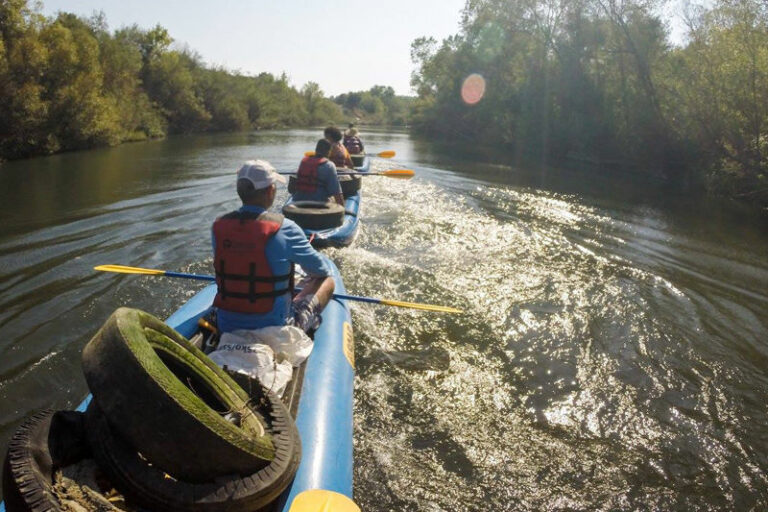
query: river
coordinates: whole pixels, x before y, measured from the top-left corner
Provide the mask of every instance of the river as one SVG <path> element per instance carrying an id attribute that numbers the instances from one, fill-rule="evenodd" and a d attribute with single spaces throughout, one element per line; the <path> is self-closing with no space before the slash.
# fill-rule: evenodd
<path id="1" fill-rule="evenodd" d="M 365 177 L 360 236 L 350 248 L 328 251 L 340 268 L 349 293 L 462 307 L 466 314 L 450 315 L 353 304 L 357 362 L 355 401 L 355 499 L 365 511 L 659 510 L 755 510 L 768 508 L 768 234 L 758 223 L 732 214 L 718 205 L 688 201 L 625 181 L 594 176 L 592 172 L 541 172 L 479 161 L 483 157 L 456 156 L 456 150 L 416 141 L 405 133 L 365 133 L 369 149 L 398 151 L 394 161 L 375 160 L 374 170 L 408 166 L 417 172 L 412 181 Z M 215 217 L 238 206 L 233 176 L 242 160 L 264 157 L 279 168 L 292 169 L 320 132 L 294 130 L 245 134 L 183 137 L 2 164 L 0 173 L 0 441 L 3 447 L 19 423 L 42 407 L 75 407 L 87 391 L 80 367 L 80 349 L 116 306 L 131 305 L 165 318 L 202 286 L 184 280 L 95 273 L 92 266 L 113 263 L 210 274 L 210 225 Z"/>

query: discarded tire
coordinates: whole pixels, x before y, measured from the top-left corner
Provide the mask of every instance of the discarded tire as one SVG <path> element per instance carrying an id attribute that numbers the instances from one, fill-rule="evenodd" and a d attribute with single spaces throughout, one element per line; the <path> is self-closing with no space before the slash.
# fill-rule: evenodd
<path id="1" fill-rule="evenodd" d="M 354 166 L 356 167 L 360 167 L 364 164 L 365 156 L 364 154 L 357 154 L 353 155 L 350 155 Z"/>
<path id="2" fill-rule="evenodd" d="M 47 410 L 33 416 L 21 425 L 10 441 L 3 467 L 3 481 L 2 485 L 6 511 L 11 512 L 48 512 L 61 510 L 61 505 L 53 492 L 53 477 L 58 469 L 75 463 L 90 455 L 85 435 L 83 414 L 75 411 L 63 411 L 55 412 Z"/>
<path id="3" fill-rule="evenodd" d="M 295 222 L 304 229 L 320 230 L 329 229 L 343 225 L 345 210 L 343 206 L 335 203 L 328 202 L 328 203 L 309 201 L 297 201 L 288 204 L 283 207 L 283 215 Z"/>
<path id="4" fill-rule="evenodd" d="M 150 314 L 135 309 L 121 308 L 117 309 L 83 350 L 83 367 L 86 379 L 96 402 L 120 436 L 155 465 L 172 476 L 194 482 L 205 481 L 227 474 L 251 474 L 267 466 L 275 455 L 274 445 L 256 408 L 250 405 L 248 395 L 221 369 L 177 332 Z M 237 416 L 237 421 L 231 421 L 224 416 Z"/>
<path id="5" fill-rule="evenodd" d="M 360 189 L 361 189 L 362 179 L 360 176 L 345 175 L 341 175 L 338 177 L 342 189 L 342 193 L 345 198 L 357 194 Z"/>
<path id="6" fill-rule="evenodd" d="M 343 175 L 339 175 L 338 178 L 342 189 L 342 193 L 345 198 L 355 194 L 360 190 L 362 182 L 362 178 L 359 176 Z M 288 192 L 291 194 L 295 193 L 297 180 L 295 176 L 290 176 L 288 183 Z"/>
<path id="7" fill-rule="evenodd" d="M 275 458 L 268 466 L 248 476 L 230 475 L 219 477 L 209 482 L 188 482 L 183 480 L 167 478 L 163 471 L 151 464 L 120 438 L 96 403 L 91 403 L 86 414 L 89 441 L 96 461 L 112 482 L 127 498 L 150 510 L 205 512 L 234 511 L 255 511 L 275 500 L 291 482 L 300 462 L 301 448 L 298 432 L 287 409 L 275 395 L 269 394 L 259 385 L 263 397 L 271 404 L 270 413 L 266 416 L 275 447 Z"/>

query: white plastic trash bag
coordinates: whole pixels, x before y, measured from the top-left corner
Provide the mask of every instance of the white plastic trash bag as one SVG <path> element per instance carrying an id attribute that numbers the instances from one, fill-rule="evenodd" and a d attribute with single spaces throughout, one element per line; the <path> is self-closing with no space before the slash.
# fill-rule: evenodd
<path id="1" fill-rule="evenodd" d="M 222 334 L 218 347 L 208 355 L 217 365 L 257 378 L 264 386 L 281 396 L 292 377 L 293 366 L 298 366 L 310 355 L 314 342 L 300 329 L 294 326 L 273 326 L 255 330 L 240 330 Z"/>

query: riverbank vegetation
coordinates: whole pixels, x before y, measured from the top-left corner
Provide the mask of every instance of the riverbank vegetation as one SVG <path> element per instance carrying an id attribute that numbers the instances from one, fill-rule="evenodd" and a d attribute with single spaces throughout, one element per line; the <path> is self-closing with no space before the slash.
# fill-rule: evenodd
<path id="1" fill-rule="evenodd" d="M 291 86 L 286 75 L 277 77 L 267 73 L 249 76 L 205 65 L 193 50 L 173 47 L 171 35 L 161 25 L 149 30 L 133 26 L 110 31 L 102 15 L 86 19 L 62 12 L 54 18 L 44 17 L 25 0 L 2 0 L 0 7 L 0 160 L 158 137 L 171 133 L 244 130 L 276 127 L 317 125 L 345 120 L 340 106 L 324 96 L 317 84 L 309 83 L 299 90 Z"/>
<path id="2" fill-rule="evenodd" d="M 343 108 L 345 117 L 358 123 L 368 125 L 399 127 L 406 127 L 409 123 L 410 109 L 415 98 L 407 96 L 398 96 L 392 87 L 377 85 L 366 91 L 358 91 L 341 94 L 333 98 L 333 101 Z"/>
<path id="3" fill-rule="evenodd" d="M 688 37 L 680 44 L 673 44 L 662 14 L 667 4 L 658 0 L 468 0 L 459 33 L 440 42 L 430 38 L 417 39 L 412 46 L 412 57 L 418 68 L 411 80 L 419 95 L 411 116 L 415 130 L 471 144 L 491 145 L 508 149 L 513 158 L 532 158 L 549 163 L 572 161 L 589 162 L 600 167 L 648 172 L 684 188 L 697 184 L 716 194 L 768 208 L 768 5 L 757 0 L 713 0 L 707 8 L 688 4 L 684 14 Z"/>

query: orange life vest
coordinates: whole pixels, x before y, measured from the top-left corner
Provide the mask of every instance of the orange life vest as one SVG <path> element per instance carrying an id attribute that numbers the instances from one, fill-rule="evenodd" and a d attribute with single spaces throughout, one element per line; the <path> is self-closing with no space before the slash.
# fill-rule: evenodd
<path id="1" fill-rule="evenodd" d="M 351 159 L 349 155 L 348 151 L 342 143 L 338 142 L 333 144 L 331 149 L 330 160 L 334 162 L 337 167 L 351 167 Z"/>
<path id="2" fill-rule="evenodd" d="M 260 214 L 236 211 L 218 218 L 213 225 L 213 232 L 215 240 L 214 259 L 215 272 L 218 289 L 213 305 L 228 311 L 240 313 L 268 313 L 273 309 L 275 297 L 285 294 L 293 294 L 293 263 L 288 274 L 274 275 L 267 260 L 266 253 L 266 244 L 280 229 L 284 218 L 280 215 L 266 212 Z M 275 284 L 286 280 L 290 281 L 287 288 L 276 289 Z"/>

